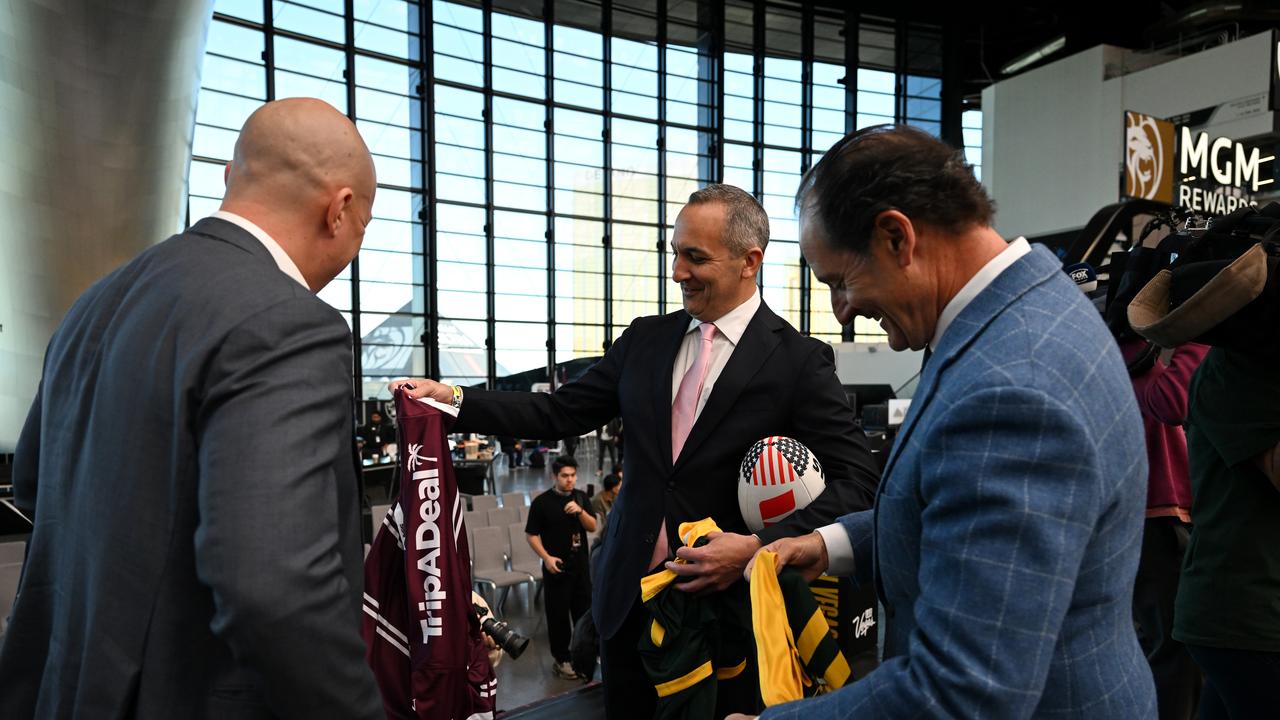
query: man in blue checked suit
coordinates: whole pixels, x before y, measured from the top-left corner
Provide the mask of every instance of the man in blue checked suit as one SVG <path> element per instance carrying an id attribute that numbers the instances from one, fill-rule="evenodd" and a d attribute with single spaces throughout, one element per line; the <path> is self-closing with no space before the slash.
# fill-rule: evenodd
<path id="1" fill-rule="evenodd" d="M 1045 248 L 1031 248 L 1022 237 L 1009 244 L 991 228 L 993 205 L 957 152 L 913 128 L 880 126 L 856 132 L 836 144 L 806 176 L 800 190 L 802 250 L 816 277 L 831 287 L 833 311 L 843 324 L 860 315 L 881 321 L 893 349 L 928 349 L 926 368 L 888 461 L 873 510 L 853 513 L 811 534 L 771 544 L 783 562 L 815 575 L 823 569 L 875 584 L 888 621 L 884 663 L 869 675 L 833 693 L 768 709 L 761 718 L 1074 718 L 1100 720 L 1156 717 L 1154 685 L 1131 619 L 1131 597 L 1141 543 L 1147 472 L 1142 425 L 1122 358 L 1099 316 Z"/>

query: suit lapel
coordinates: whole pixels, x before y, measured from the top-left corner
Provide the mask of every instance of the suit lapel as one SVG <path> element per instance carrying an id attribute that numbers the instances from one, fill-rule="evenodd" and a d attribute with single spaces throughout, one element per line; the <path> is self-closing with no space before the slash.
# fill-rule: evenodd
<path id="1" fill-rule="evenodd" d="M 662 461 L 667 469 L 672 468 L 671 424 L 673 380 L 674 364 L 689 325 L 691 318 L 684 310 L 673 313 L 673 323 L 660 334 L 658 342 L 662 345 L 656 349 L 656 357 L 662 361 L 655 363 L 655 373 L 650 386 L 657 390 L 653 394 L 655 426 L 658 432 L 659 451 L 662 457 Z"/>
<path id="2" fill-rule="evenodd" d="M 884 493 L 892 477 L 892 472 L 920 418 L 924 414 L 942 374 L 975 340 L 996 317 L 1030 289 L 1060 271 L 1060 262 L 1045 249 L 1032 247 L 1032 252 L 1021 258 L 999 275 L 964 308 L 944 334 L 938 348 L 933 351 L 913 397 L 910 409 L 896 437 L 877 489 L 877 500 L 873 508 L 873 581 L 880 601 L 888 609 L 892 608 L 885 594 L 880 571 L 878 528 L 879 495 Z"/>
<path id="3" fill-rule="evenodd" d="M 783 326 L 781 320 L 763 303 L 752 318 L 713 387 L 712 392 L 697 419 L 675 464 L 676 469 L 690 457 L 700 444 L 708 438 L 742 393 L 746 386 L 780 343 L 775 333 Z M 668 411 L 667 428 L 667 441 L 669 449 L 670 420 Z"/>
<path id="4" fill-rule="evenodd" d="M 942 374 L 1001 312 L 1033 287 L 1060 270 L 1060 263 L 1046 249 L 1033 247 L 1032 251 L 1015 262 L 999 275 L 964 308 L 947 330 L 938 348 L 933 351 L 913 397 L 911 407 L 899 431 L 882 475 L 886 480 L 903 450 L 919 418 L 923 413 Z M 886 487 L 883 480 L 879 488 Z"/>

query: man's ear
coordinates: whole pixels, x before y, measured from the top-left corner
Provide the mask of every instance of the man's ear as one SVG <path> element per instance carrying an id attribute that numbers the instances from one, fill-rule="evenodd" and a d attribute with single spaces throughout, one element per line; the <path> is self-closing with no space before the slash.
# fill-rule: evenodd
<path id="1" fill-rule="evenodd" d="M 333 194 L 326 210 L 326 225 L 330 236 L 335 236 L 339 231 L 344 223 L 354 222 L 354 218 L 350 217 L 346 211 L 351 207 L 354 197 L 354 191 L 349 187 L 344 187 Z"/>
<path id="2" fill-rule="evenodd" d="M 763 251 L 758 247 L 751 247 L 743 256 L 744 262 L 744 266 L 741 277 L 746 278 L 754 278 L 758 273 L 763 261 Z"/>
<path id="3" fill-rule="evenodd" d="M 899 210 L 892 209 L 881 212 L 876 218 L 873 227 L 873 241 L 892 256 L 900 267 L 909 266 L 913 261 L 916 248 L 917 235 L 915 226 L 909 218 Z"/>

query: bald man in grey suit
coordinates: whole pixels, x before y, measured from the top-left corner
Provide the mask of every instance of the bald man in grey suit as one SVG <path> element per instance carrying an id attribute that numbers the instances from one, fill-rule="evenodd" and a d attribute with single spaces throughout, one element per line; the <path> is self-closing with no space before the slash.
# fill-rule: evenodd
<path id="1" fill-rule="evenodd" d="M 237 142 L 221 211 L 145 252 L 91 287 L 72 307 L 48 347 L 40 389 L 18 443 L 13 477 L 16 502 L 35 522 L 30 551 L 0 658 L 0 717 L 205 718 L 380 718 L 383 707 L 358 634 L 362 575 L 358 488 L 352 453 L 351 334 L 340 315 L 315 296 L 357 253 L 369 220 L 376 182 L 370 154 L 350 120 L 319 100 L 295 99 L 266 104 L 249 118 Z"/>

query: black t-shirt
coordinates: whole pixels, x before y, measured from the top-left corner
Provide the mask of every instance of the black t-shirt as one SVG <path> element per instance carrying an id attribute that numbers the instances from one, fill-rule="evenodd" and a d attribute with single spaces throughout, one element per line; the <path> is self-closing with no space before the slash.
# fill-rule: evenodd
<path id="1" fill-rule="evenodd" d="M 544 549 L 552 556 L 560 558 L 567 563 L 585 561 L 587 546 L 586 532 L 578 517 L 564 512 L 564 507 L 572 499 L 585 511 L 595 517 L 585 493 L 575 489 L 568 495 L 562 495 L 552 488 L 539 495 L 532 501 L 524 530 L 527 534 L 540 536 Z"/>
<path id="2" fill-rule="evenodd" d="M 364 440 L 367 446 L 374 446 L 374 451 L 380 451 L 382 445 L 390 443 L 396 442 L 396 433 L 393 427 L 386 423 L 375 424 L 371 423 L 370 424 L 359 427 L 358 432 Z"/>

